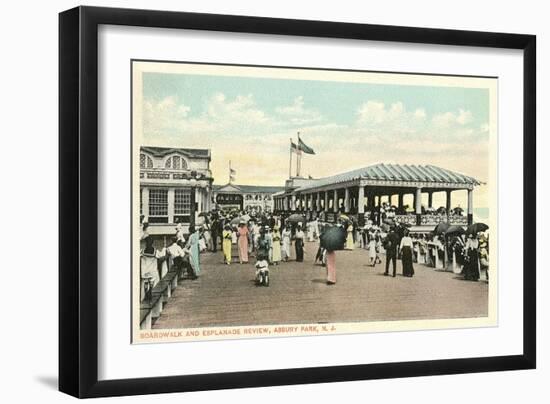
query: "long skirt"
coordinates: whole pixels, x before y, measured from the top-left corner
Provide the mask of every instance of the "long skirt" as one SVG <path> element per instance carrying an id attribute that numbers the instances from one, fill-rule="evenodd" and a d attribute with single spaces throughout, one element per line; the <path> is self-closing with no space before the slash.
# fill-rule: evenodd
<path id="1" fill-rule="evenodd" d="M 480 275 L 479 272 L 479 263 L 477 251 L 473 250 L 468 250 L 468 259 L 464 266 L 464 271 L 465 279 L 475 281 L 479 280 Z"/>
<path id="2" fill-rule="evenodd" d="M 286 260 L 289 259 L 290 259 L 291 255 L 290 248 L 290 240 L 285 240 L 287 241 L 283 241 L 282 248 L 282 258 Z"/>
<path id="3" fill-rule="evenodd" d="M 272 246 L 272 262 L 280 262 L 281 260 L 281 245 L 279 241 L 275 241 Z"/>
<path id="4" fill-rule="evenodd" d="M 142 255 L 140 260 L 141 272 L 141 277 L 143 278 L 147 277 L 151 277 L 153 285 L 154 287 L 160 280 L 160 276 L 157 263 L 157 258 L 153 256 Z"/>
<path id="5" fill-rule="evenodd" d="M 458 274 L 464 273 L 463 272 L 463 265 L 462 265 L 464 261 L 459 259 L 459 256 L 455 253 L 457 252 L 453 252 L 453 260 L 452 265 L 453 273 Z M 461 260 L 462 262 L 462 263 L 460 262 Z"/>
<path id="6" fill-rule="evenodd" d="M 190 264 L 193 271 L 194 276 L 198 276 L 199 275 L 201 271 L 200 264 L 200 253 L 199 249 L 198 244 L 196 246 L 192 246 L 190 250 L 189 259 Z"/>
<path id="7" fill-rule="evenodd" d="M 414 274 L 412 251 L 410 247 L 405 246 L 402 250 L 402 270 L 403 276 L 410 277 L 412 277 Z"/>
<path id="8" fill-rule="evenodd" d="M 368 248 L 369 255 L 369 259 L 372 261 L 375 261 L 376 259 L 376 245 L 373 241 L 372 243 L 369 243 Z"/>
<path id="9" fill-rule="evenodd" d="M 209 248 L 212 248 L 212 238 L 211 231 L 209 230 L 205 231 L 204 230 L 203 236 L 205 245 L 204 248 L 205 250 Z"/>
<path id="10" fill-rule="evenodd" d="M 435 254 L 434 252 L 435 258 L 435 268 L 438 269 L 444 269 L 444 263 L 445 255 L 444 251 L 437 249 L 435 249 Z"/>
<path id="11" fill-rule="evenodd" d="M 296 257 L 296 261 L 299 262 L 303 262 L 304 251 L 303 248 L 303 240 L 299 239 L 297 239 L 295 243 Z"/>
<path id="12" fill-rule="evenodd" d="M 230 263 L 232 259 L 232 243 L 231 239 L 225 239 L 224 237 L 223 242 L 223 246 L 222 244 L 224 257 L 225 262 Z"/>
<path id="13" fill-rule="evenodd" d="M 353 250 L 354 248 L 354 239 L 353 234 L 350 230 L 350 232 L 347 232 L 346 245 L 345 249 L 346 248 L 348 250 Z"/>
<path id="14" fill-rule="evenodd" d="M 243 263 L 247 263 L 248 261 L 248 240 L 246 236 L 242 236 L 238 238 L 239 261 Z"/>
<path id="15" fill-rule="evenodd" d="M 336 260 L 336 255 L 335 251 L 327 251 L 326 254 L 326 258 L 327 278 L 327 282 L 332 283 L 336 283 L 336 266 L 335 258 Z"/>

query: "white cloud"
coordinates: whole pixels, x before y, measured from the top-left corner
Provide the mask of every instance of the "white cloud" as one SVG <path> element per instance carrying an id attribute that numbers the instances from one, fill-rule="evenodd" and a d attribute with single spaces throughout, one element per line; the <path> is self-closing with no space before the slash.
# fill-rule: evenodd
<path id="1" fill-rule="evenodd" d="M 176 126 L 179 121 L 186 119 L 190 111 L 190 107 L 183 104 L 179 104 L 177 97 L 169 96 L 157 102 L 151 101 L 144 101 L 143 106 L 143 129 L 145 133 L 149 133 L 156 134 L 170 132 Z"/>
<path id="2" fill-rule="evenodd" d="M 437 126 L 446 128 L 455 125 L 464 125 L 468 124 L 473 120 L 473 116 L 471 111 L 461 109 L 457 112 L 447 112 L 435 115 L 432 119 L 432 123 Z"/>
<path id="3" fill-rule="evenodd" d="M 280 115 L 281 123 L 290 123 L 296 125 L 300 125 L 311 124 L 322 120 L 321 114 L 317 111 L 310 109 L 306 109 L 304 106 L 305 102 L 303 96 L 299 96 L 294 99 L 292 104 L 288 106 L 276 107 L 276 113 Z"/>
<path id="4" fill-rule="evenodd" d="M 426 118 L 426 113 L 425 109 L 421 108 L 417 108 L 414 113 L 414 117 L 417 119 L 422 119 L 422 120 Z"/>
<path id="5" fill-rule="evenodd" d="M 215 93 L 206 101 L 204 109 L 199 115 L 190 116 L 191 108 L 178 100 L 177 97 L 170 96 L 156 102 L 145 100 L 143 110 L 143 128 L 145 136 L 176 137 L 194 135 L 204 135 L 217 136 L 225 134 L 242 133 L 250 133 L 260 129 L 264 131 L 273 126 L 274 122 L 265 112 L 257 107 L 253 95 L 240 95 L 230 100 L 222 93 Z"/>
<path id="6" fill-rule="evenodd" d="M 252 94 L 243 94 L 232 98 L 218 91 L 206 99 L 200 111 L 192 110 L 184 101 L 172 96 L 157 101 L 145 100 L 143 106 L 143 129 L 148 144 L 181 147 L 211 147 L 213 156 L 211 167 L 217 184 L 226 178 L 227 159 L 239 164 L 238 182 L 280 185 L 288 174 L 289 140 L 299 129 L 305 142 L 316 151 L 316 156 L 304 156 L 302 173 L 317 177 L 336 173 L 378 162 L 433 164 L 460 171 L 483 180 L 487 177 L 487 146 L 488 124 L 474 124 L 474 115 L 466 108 L 430 116 L 424 107 L 408 110 L 403 102 L 385 103 L 375 100 L 370 100 L 356 107 L 354 120 L 346 124 L 334 122 L 313 109 L 307 108 L 305 97 L 296 97 L 291 103 L 277 107 L 271 112 L 260 108 Z"/>
<path id="7" fill-rule="evenodd" d="M 373 101 L 369 101 L 359 106 L 357 113 L 358 118 L 357 119 L 359 123 L 382 123 L 386 118 L 387 112 L 385 108 L 385 104 L 381 102 Z"/>
<path id="8" fill-rule="evenodd" d="M 472 120 L 473 119 L 471 111 L 467 111 L 460 109 L 457 117 L 457 121 L 459 124 L 464 125 L 470 123 Z"/>
<path id="9" fill-rule="evenodd" d="M 211 123 L 222 124 L 226 126 L 237 126 L 263 124 L 269 123 L 269 119 L 264 112 L 256 107 L 254 98 L 252 94 L 244 95 L 239 95 L 233 100 L 227 100 L 226 96 L 222 93 L 217 93 L 210 98 L 207 104 L 207 113 L 194 122 L 207 121 L 204 123 Z"/>

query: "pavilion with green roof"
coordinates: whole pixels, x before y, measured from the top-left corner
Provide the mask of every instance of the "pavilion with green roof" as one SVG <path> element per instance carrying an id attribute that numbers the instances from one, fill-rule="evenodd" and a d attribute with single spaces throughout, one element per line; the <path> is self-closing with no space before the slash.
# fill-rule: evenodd
<path id="1" fill-rule="evenodd" d="M 381 163 L 322 178 L 301 181 L 297 178 L 288 180 L 285 190 L 274 195 L 275 210 L 281 213 L 302 212 L 309 217 L 324 212 L 333 218 L 338 213 L 356 215 L 360 225 L 365 223 L 365 210 L 370 211 L 381 204 L 382 197 L 387 197 L 390 201 L 392 196 L 397 195 L 399 209 L 403 207 L 403 197 L 408 194 L 413 194 L 415 215 L 396 216 L 395 220 L 417 225 L 436 225 L 440 218 L 423 217 L 421 203 L 422 194 L 428 194 L 428 204 L 431 208 L 433 192 L 446 192 L 446 211 L 449 212 L 451 207 L 451 192 L 459 190 L 467 190 L 468 196 L 467 217 L 452 219 L 459 224 L 466 225 L 472 223 L 473 213 L 473 188 L 483 183 L 472 177 L 432 165 L 385 164 Z M 448 214 L 446 220 L 450 222 Z"/>

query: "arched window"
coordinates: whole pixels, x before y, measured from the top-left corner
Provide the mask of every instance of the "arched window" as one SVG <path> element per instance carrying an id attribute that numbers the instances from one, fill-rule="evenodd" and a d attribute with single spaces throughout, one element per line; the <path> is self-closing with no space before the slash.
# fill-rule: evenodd
<path id="1" fill-rule="evenodd" d="M 181 157 L 176 155 L 168 158 L 165 163 L 165 168 L 170 169 L 181 170 L 186 169 L 186 163 L 184 159 Z"/>
<path id="2" fill-rule="evenodd" d="M 140 156 L 140 168 L 144 169 L 145 168 L 153 168 L 153 162 L 151 158 L 145 154 L 141 153 Z"/>

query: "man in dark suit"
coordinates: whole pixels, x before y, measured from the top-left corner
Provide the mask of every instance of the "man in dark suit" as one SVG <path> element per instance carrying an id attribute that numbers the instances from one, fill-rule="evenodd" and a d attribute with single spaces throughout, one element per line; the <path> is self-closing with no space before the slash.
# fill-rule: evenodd
<path id="1" fill-rule="evenodd" d="M 218 237 L 221 237 L 222 229 L 221 225 L 221 221 L 217 213 L 215 211 L 212 215 L 211 230 L 211 235 L 212 243 L 211 247 L 213 253 L 217 251 L 217 241 Z"/>
<path id="2" fill-rule="evenodd" d="M 385 271 L 384 275 L 387 276 L 389 275 L 389 268 L 390 260 L 393 261 L 393 277 L 397 276 L 396 275 L 396 266 L 397 252 L 399 241 L 399 236 L 395 231 L 394 227 L 391 227 L 390 231 L 387 235 L 384 242 L 384 246 L 386 250 L 386 260 Z"/>

